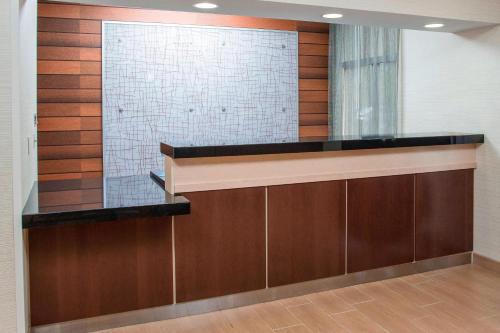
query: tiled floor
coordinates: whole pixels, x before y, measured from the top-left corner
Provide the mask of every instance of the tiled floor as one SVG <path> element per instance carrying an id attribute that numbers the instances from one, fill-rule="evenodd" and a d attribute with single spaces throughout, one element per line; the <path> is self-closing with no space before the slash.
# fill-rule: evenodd
<path id="1" fill-rule="evenodd" d="M 474 265 L 468 265 L 330 291 L 240 308 L 105 331 L 107 333 L 117 333 L 196 332 L 268 332 L 291 333 L 314 332 L 367 332 L 371 333 L 388 332 L 400 333 L 407 332 L 472 332 L 477 333 L 500 332 L 500 275 Z"/>

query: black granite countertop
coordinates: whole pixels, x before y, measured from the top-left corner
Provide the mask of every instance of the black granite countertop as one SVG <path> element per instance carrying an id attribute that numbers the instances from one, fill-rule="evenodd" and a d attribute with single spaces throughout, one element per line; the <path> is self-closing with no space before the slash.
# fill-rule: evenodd
<path id="1" fill-rule="evenodd" d="M 479 144 L 484 143 L 484 134 L 453 133 L 443 132 L 441 133 L 427 133 L 384 135 L 330 137 L 320 137 L 301 139 L 289 139 L 278 141 L 271 139 L 264 139 L 257 142 L 233 142 L 229 140 L 222 142 L 212 142 L 208 145 L 200 145 L 187 142 L 177 142 L 161 143 L 161 152 L 165 155 L 175 158 L 189 158 L 270 154 L 315 152 L 353 150 L 384 148 L 391 148 L 444 145 L 471 144 Z"/>
<path id="2" fill-rule="evenodd" d="M 161 187 L 148 175 L 107 178 L 100 177 L 70 180 L 56 180 L 36 182 L 24 209 L 22 219 L 23 228 L 29 228 L 62 224 L 110 221 L 128 217 L 161 216 L 181 215 L 190 213 L 190 202 L 184 197 L 171 195 Z"/>

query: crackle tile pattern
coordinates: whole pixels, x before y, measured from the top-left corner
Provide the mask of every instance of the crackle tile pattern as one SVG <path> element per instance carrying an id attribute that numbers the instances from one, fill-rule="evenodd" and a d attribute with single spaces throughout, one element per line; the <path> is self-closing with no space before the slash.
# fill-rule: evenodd
<path id="1" fill-rule="evenodd" d="M 182 318 L 102 331 L 102 333 L 211 332 L 278 332 L 282 333 L 323 332 L 358 332 L 377 333 L 428 332 L 432 333 L 445 332 L 455 333 L 460 332 L 474 333 L 479 332 L 500 332 L 500 274 L 474 265 L 466 265 L 446 269 L 318 293 L 266 303 Z"/>
<path id="2" fill-rule="evenodd" d="M 163 158 L 159 151 L 159 143 L 163 141 L 171 143 L 190 145 L 220 145 L 230 140 L 232 144 L 289 141 L 298 138 L 298 32 L 290 31 L 131 23 L 103 22 L 103 134 L 104 174 L 109 177 L 149 173 L 150 170 L 161 169 Z"/>

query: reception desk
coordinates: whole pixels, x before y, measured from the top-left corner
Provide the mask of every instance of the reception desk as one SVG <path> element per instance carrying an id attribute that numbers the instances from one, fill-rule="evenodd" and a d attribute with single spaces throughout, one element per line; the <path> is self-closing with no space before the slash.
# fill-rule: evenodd
<path id="1" fill-rule="evenodd" d="M 352 275 L 352 283 L 359 283 L 363 273 L 366 280 L 377 279 L 369 273 L 379 268 L 378 274 L 397 271 L 397 267 L 431 268 L 463 253 L 461 264 L 470 261 L 473 229 L 473 171 L 476 167 L 476 145 L 484 141 L 483 135 L 472 135 L 443 133 L 361 138 L 320 138 L 308 141 L 210 146 L 193 146 L 163 143 L 161 147 L 165 157 L 165 187 L 169 193 L 182 193 L 191 203 L 191 214 L 174 218 L 176 289 L 176 302 L 184 302 L 260 289 L 288 286 L 335 277 Z"/>
<path id="2" fill-rule="evenodd" d="M 72 224 L 38 228 L 32 222 L 28 223 L 30 257 L 31 295 L 44 300 L 44 305 L 32 301 L 32 320 L 36 326 L 74 332 L 139 323 L 228 308 L 456 265 L 470 263 L 473 246 L 473 182 L 477 145 L 484 142 L 483 135 L 451 133 L 355 138 L 319 138 L 307 141 L 201 146 L 179 143 L 161 143 L 161 150 L 165 157 L 165 175 L 156 177 L 157 182 L 165 185 L 167 198 L 181 200 L 178 204 L 189 203 L 189 211 L 171 212 L 167 218 L 145 216 L 126 224 L 118 222 Z M 119 262 L 118 266 L 108 266 L 106 262 Z M 46 265 L 56 265 L 58 269 L 49 269 Z M 118 278 L 124 272 L 128 280 Z M 100 236 L 90 237 L 94 230 Z"/>

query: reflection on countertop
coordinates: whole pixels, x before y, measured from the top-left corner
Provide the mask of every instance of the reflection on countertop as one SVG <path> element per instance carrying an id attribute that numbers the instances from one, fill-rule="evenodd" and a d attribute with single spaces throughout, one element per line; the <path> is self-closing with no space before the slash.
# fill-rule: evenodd
<path id="1" fill-rule="evenodd" d="M 137 175 L 121 177 L 98 177 L 78 179 L 52 180 L 35 182 L 29 198 L 23 212 L 23 228 L 27 228 L 72 223 L 82 223 L 117 220 L 121 218 L 143 216 L 166 216 L 187 214 L 191 211 L 189 201 L 184 197 L 171 195 L 162 188 L 148 175 Z"/>

